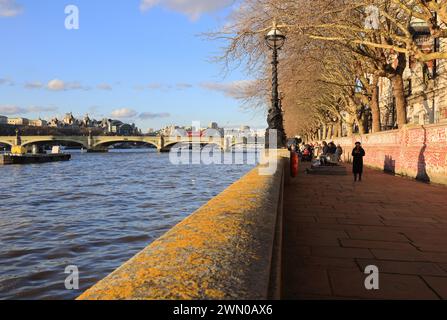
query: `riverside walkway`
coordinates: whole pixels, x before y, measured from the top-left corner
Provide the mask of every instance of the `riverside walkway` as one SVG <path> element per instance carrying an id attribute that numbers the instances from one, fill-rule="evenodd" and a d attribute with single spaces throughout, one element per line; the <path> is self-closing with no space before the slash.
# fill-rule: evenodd
<path id="1" fill-rule="evenodd" d="M 306 175 L 303 170 L 297 179 L 285 186 L 284 203 L 284 220 L 282 294 L 282 299 L 447 299 L 447 187 L 430 185 L 403 178 L 385 174 L 377 170 L 366 169 L 364 182 L 354 184 L 352 176 L 326 176 Z M 365 290 L 364 282 L 367 276 L 363 272 L 368 265 L 378 266 L 380 273 L 380 289 L 376 291 Z"/>

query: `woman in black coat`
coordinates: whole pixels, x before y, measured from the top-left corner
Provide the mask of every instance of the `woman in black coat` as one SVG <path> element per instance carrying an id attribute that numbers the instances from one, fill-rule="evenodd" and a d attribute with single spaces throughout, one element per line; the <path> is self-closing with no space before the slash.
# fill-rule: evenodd
<path id="1" fill-rule="evenodd" d="M 365 151 L 362 147 L 360 142 L 357 142 L 355 148 L 354 148 L 352 153 L 353 159 L 353 167 L 354 181 L 358 181 L 356 180 L 362 181 L 363 167 L 363 159 L 366 155 Z"/>

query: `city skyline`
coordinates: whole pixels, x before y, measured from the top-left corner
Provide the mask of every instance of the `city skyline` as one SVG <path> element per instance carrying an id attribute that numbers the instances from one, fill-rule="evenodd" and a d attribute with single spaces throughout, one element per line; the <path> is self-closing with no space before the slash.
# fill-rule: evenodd
<path id="1" fill-rule="evenodd" d="M 89 124 L 87 123 L 97 124 L 116 121 L 129 125 L 135 125 L 135 123 L 125 123 L 118 119 L 113 119 L 109 117 L 101 118 L 97 119 L 91 118 L 89 114 L 85 114 L 84 116 L 76 116 L 71 112 L 69 112 L 60 117 L 54 116 L 43 118 L 39 117 L 34 119 L 18 116 L 9 116 L 0 115 L 0 125 L 4 125 L 28 127 L 70 127 L 72 126 L 77 127 L 83 124 Z M 136 128 L 140 130 L 140 133 L 148 133 L 161 132 L 168 129 L 185 129 L 187 130 L 192 129 L 193 131 L 200 130 L 212 129 L 233 131 L 237 130 L 242 131 L 246 130 L 260 132 L 264 132 L 264 129 L 250 126 L 245 124 L 239 125 L 234 125 L 220 126 L 218 122 L 213 121 L 209 123 L 203 123 L 194 121 L 190 124 L 178 124 L 172 123 L 156 128 Z"/>
<path id="2" fill-rule="evenodd" d="M 193 121 L 208 123 L 215 121 L 225 127 L 248 125 L 257 128 L 266 128 L 264 111 L 244 111 L 240 106 L 241 102 L 235 99 L 248 81 L 239 69 L 223 78 L 222 66 L 209 61 L 218 51 L 220 43 L 207 41 L 200 35 L 217 28 L 228 14 L 234 1 L 189 1 L 189 5 L 183 6 L 176 1 L 145 1 L 135 0 L 110 4 L 104 0 L 98 0 L 93 3 L 83 0 L 70 2 L 79 8 L 79 30 L 67 30 L 64 25 L 66 14 L 64 10 L 68 4 L 61 1 L 44 5 L 25 0 L 9 0 L 0 2 L 0 34 L 7 49 L 0 52 L 1 69 L 0 74 L 0 114 L 9 117 L 43 118 L 62 117 L 65 113 L 72 112 L 78 117 L 87 114 L 95 118 L 114 118 L 129 122 L 135 122 L 140 128 L 161 128 L 171 124 L 188 125 Z M 157 36 L 156 44 L 151 39 L 155 32 Z"/>

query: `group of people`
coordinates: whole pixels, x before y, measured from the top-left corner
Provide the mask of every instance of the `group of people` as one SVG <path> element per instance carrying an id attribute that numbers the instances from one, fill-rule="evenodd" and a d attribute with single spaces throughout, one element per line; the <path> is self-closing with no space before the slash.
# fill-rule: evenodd
<path id="1" fill-rule="evenodd" d="M 321 165 L 327 165 L 330 163 L 334 164 L 342 161 L 342 156 L 344 152 L 343 147 L 339 144 L 337 145 L 333 142 L 328 143 L 324 140 L 321 145 L 319 143 L 313 144 L 307 144 L 303 143 L 298 146 L 298 145 L 293 146 L 293 150 L 299 153 L 302 160 L 305 161 L 312 161 L 316 156 L 320 161 Z M 366 153 L 362 146 L 361 142 L 357 142 L 352 152 L 354 182 L 362 181 L 363 171 L 363 159 L 366 155 Z"/>
<path id="2" fill-rule="evenodd" d="M 322 152 L 320 158 L 322 165 L 327 164 L 328 158 L 330 162 L 335 163 L 340 162 L 344 151 L 340 144 L 336 146 L 335 143 L 331 142 L 328 144 L 325 140 L 322 145 Z M 366 155 L 366 153 L 362 146 L 360 142 L 356 142 L 355 147 L 352 152 L 354 181 L 362 181 L 363 171 L 363 159 Z"/>
<path id="3" fill-rule="evenodd" d="M 338 146 L 333 142 L 328 143 L 325 141 L 323 141 L 322 145 L 317 145 L 317 146 L 319 153 L 319 158 L 322 165 L 326 165 L 329 163 L 336 163 L 340 162 L 344 151 L 340 144 Z"/>
<path id="4" fill-rule="evenodd" d="M 314 152 L 315 152 L 313 143 L 311 144 L 302 143 L 302 140 L 297 138 L 292 138 L 294 139 L 289 139 L 288 144 L 288 149 L 297 153 L 302 161 L 312 161 L 314 157 Z"/>
<path id="5" fill-rule="evenodd" d="M 301 159 L 304 161 L 312 161 L 312 160 L 314 157 L 314 148 L 313 144 L 305 144 L 303 143 L 299 148 L 300 156 L 301 154 Z"/>

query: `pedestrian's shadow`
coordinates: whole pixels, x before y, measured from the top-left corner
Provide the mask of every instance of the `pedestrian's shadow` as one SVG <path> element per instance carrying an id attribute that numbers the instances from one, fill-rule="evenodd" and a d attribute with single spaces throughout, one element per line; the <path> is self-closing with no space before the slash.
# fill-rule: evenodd
<path id="1" fill-rule="evenodd" d="M 395 175 L 396 166 L 396 162 L 397 161 L 393 160 L 392 156 L 388 155 L 385 156 L 384 165 L 384 172 L 387 173 Z"/>
<path id="2" fill-rule="evenodd" d="M 416 180 L 427 183 L 428 183 L 432 182 L 426 170 L 426 163 L 425 152 L 427 148 L 427 136 L 426 129 L 427 128 L 423 127 L 424 133 L 424 141 L 423 146 L 420 151 L 418 159 L 418 170 L 416 178 Z"/>

